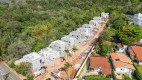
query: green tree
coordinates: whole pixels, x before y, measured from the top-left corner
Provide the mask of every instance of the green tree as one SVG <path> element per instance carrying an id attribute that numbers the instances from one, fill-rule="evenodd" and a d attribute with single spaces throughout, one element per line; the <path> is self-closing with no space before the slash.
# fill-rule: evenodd
<path id="1" fill-rule="evenodd" d="M 141 65 L 137 65 L 135 62 L 134 65 L 136 69 L 134 72 L 135 77 L 139 80 L 141 80 L 142 78 L 142 66 Z"/>
<path id="2" fill-rule="evenodd" d="M 133 44 L 139 40 L 140 40 L 140 39 L 142 36 L 142 29 L 141 31 L 140 27 L 133 25 L 129 25 L 131 26 L 124 26 L 119 30 L 118 34 L 119 38 L 122 42 L 122 43 L 130 45 Z"/>
<path id="3" fill-rule="evenodd" d="M 11 58 L 18 58 L 18 59 L 25 55 L 26 54 L 30 53 L 30 47 L 25 44 L 23 43 L 25 42 L 23 42 L 19 40 L 20 41 L 15 42 L 8 46 L 8 52 L 9 56 L 7 57 L 9 62 L 10 59 L 11 61 Z"/>
<path id="4" fill-rule="evenodd" d="M 65 72 L 67 75 L 67 80 L 70 80 L 70 77 L 67 71 L 68 69 L 69 68 L 73 66 L 68 62 L 66 62 L 63 67 L 60 68 L 60 70 Z"/>
<path id="5" fill-rule="evenodd" d="M 115 29 L 111 28 L 106 28 L 103 32 L 100 37 L 102 39 L 100 40 L 112 41 L 114 36 L 115 36 L 116 32 L 115 33 Z"/>
<path id="6" fill-rule="evenodd" d="M 133 80 L 128 76 L 130 75 L 124 74 L 124 80 Z"/>

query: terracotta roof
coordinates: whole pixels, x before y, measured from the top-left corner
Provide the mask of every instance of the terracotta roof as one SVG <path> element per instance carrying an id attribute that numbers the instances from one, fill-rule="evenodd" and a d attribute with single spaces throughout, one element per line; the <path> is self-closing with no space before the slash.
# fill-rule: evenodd
<path id="1" fill-rule="evenodd" d="M 135 69 L 132 62 L 131 61 L 129 57 L 122 53 L 111 53 L 110 55 L 113 61 L 115 67 L 123 67 L 124 66 L 128 68 Z"/>
<path id="2" fill-rule="evenodd" d="M 109 63 L 105 57 L 91 57 L 89 58 L 90 60 L 90 68 L 97 68 L 101 67 L 102 71 L 102 74 L 111 74 L 111 68 Z"/>
<path id="3" fill-rule="evenodd" d="M 138 46 L 131 46 L 132 50 L 130 50 L 130 54 L 135 57 L 137 58 L 135 59 L 142 60 L 142 47 Z"/>

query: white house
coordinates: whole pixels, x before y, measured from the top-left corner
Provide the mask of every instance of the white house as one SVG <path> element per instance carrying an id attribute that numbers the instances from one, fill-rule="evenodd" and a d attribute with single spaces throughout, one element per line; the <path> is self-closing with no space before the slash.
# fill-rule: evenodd
<path id="1" fill-rule="evenodd" d="M 54 66 L 54 65 L 53 61 L 58 58 L 60 57 L 60 53 L 58 51 L 54 50 L 51 48 L 47 47 L 47 48 L 42 49 L 37 53 L 41 55 L 44 62 L 44 65 L 49 65 Z"/>
<path id="2" fill-rule="evenodd" d="M 95 26 L 100 26 L 101 24 L 100 25 L 101 22 L 95 20 L 91 20 L 90 19 L 89 24 Z"/>
<path id="3" fill-rule="evenodd" d="M 133 22 L 134 24 L 139 26 L 142 27 L 142 14 L 140 13 L 136 14 L 135 14 L 133 18 Z"/>
<path id="4" fill-rule="evenodd" d="M 116 73 L 123 73 L 121 74 L 128 73 L 133 73 L 135 69 L 132 62 L 131 63 L 131 59 L 129 57 L 122 53 L 111 53 L 110 55 L 111 57 L 111 61 L 113 66 L 113 70 L 114 69 Z"/>
<path id="5" fill-rule="evenodd" d="M 80 33 L 76 31 L 73 31 L 69 33 L 69 37 L 72 37 L 76 39 L 75 42 L 76 44 L 80 44 L 83 40 L 82 41 L 82 37 Z"/>
<path id="6" fill-rule="evenodd" d="M 91 19 L 89 22 L 89 24 L 95 26 L 100 27 L 102 22 L 104 22 L 101 17 L 94 17 L 92 21 Z"/>
<path id="7" fill-rule="evenodd" d="M 77 33 L 78 31 L 81 35 L 82 39 L 84 39 L 84 41 L 89 40 L 90 40 L 91 36 L 93 36 L 93 33 L 88 30 L 90 29 L 87 28 L 81 27 L 77 29 Z"/>
<path id="8" fill-rule="evenodd" d="M 84 28 L 88 28 L 90 33 L 92 33 L 94 36 L 94 32 L 98 30 L 95 28 L 96 26 L 88 24 L 85 24 L 81 26 Z"/>
<path id="9" fill-rule="evenodd" d="M 90 33 L 93 33 L 94 31 L 94 26 L 89 24 L 84 24 L 83 23 L 82 28 L 88 28 Z"/>
<path id="10" fill-rule="evenodd" d="M 40 69 L 41 65 L 42 67 L 42 61 L 43 63 L 41 55 L 37 54 L 39 53 L 33 52 L 24 56 L 23 57 L 23 58 L 16 61 L 13 63 L 16 65 L 20 64 L 22 62 L 29 62 L 33 65 L 31 66 L 33 70 L 36 69 Z"/>
<path id="11" fill-rule="evenodd" d="M 67 42 L 66 43 L 66 47 L 68 48 L 72 48 L 74 45 L 76 41 L 76 39 L 72 37 L 70 37 L 67 35 L 63 37 L 62 36 L 61 41 Z"/>
<path id="12" fill-rule="evenodd" d="M 109 13 L 102 12 L 101 15 L 101 17 L 105 18 L 109 18 Z"/>
<path id="13" fill-rule="evenodd" d="M 64 42 L 60 40 L 57 40 L 53 42 L 48 46 L 51 48 L 57 51 L 59 51 L 61 57 L 65 56 L 64 53 L 64 52 L 67 47 L 66 46 L 66 42 Z"/>
<path id="14" fill-rule="evenodd" d="M 102 22 L 102 18 L 100 17 L 94 17 L 93 20 L 100 22 Z"/>

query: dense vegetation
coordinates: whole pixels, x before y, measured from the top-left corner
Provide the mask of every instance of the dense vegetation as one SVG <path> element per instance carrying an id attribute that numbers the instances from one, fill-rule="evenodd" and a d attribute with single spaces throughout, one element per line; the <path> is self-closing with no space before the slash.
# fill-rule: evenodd
<path id="1" fill-rule="evenodd" d="M 113 27 L 116 31 L 122 26 L 128 25 L 128 21 L 125 15 L 126 14 L 132 14 L 140 12 L 142 12 L 142 7 L 141 9 L 142 3 L 138 0 L 88 0 L 28 0 L 25 2 L 16 2 L 14 1 L 10 4 L 4 3 L 0 3 L 0 54 L 1 58 L 0 59 L 7 60 L 7 61 L 14 60 L 20 58 L 24 55 L 27 54 L 32 51 L 38 51 L 42 48 L 46 47 L 53 41 L 58 39 L 79 27 L 83 24 L 87 23 L 91 19 L 95 16 L 99 16 L 100 13 L 104 11 L 105 12 L 109 12 L 111 15 L 111 19 L 108 25 L 109 27 Z"/>
<path id="2" fill-rule="evenodd" d="M 142 66 L 135 63 L 134 64 L 134 65 L 136 69 L 134 72 L 134 75 L 137 80 L 141 80 L 142 78 Z"/>
<path id="3" fill-rule="evenodd" d="M 27 80 L 33 80 L 33 78 L 31 70 L 31 63 L 26 62 L 23 62 L 17 66 L 13 64 L 15 63 L 10 64 L 9 66 L 15 70 L 17 72 L 27 77 Z"/>

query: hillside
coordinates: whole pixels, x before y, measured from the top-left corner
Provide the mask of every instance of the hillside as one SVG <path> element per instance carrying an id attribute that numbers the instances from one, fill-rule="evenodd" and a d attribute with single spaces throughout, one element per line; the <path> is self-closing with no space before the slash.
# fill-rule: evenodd
<path id="1" fill-rule="evenodd" d="M 121 26 L 126 25 L 127 23 L 125 14 L 134 14 L 140 12 L 142 12 L 142 3 L 138 0 L 87 0 L 28 0 L 25 2 L 12 2 L 11 4 L 5 3 L 0 3 L 0 52 L 1 60 L 13 61 L 13 60 L 21 58 L 22 56 L 31 52 L 32 51 L 38 51 L 42 48 L 46 47 L 53 41 L 59 39 L 63 36 L 68 34 L 70 32 L 81 26 L 82 24 L 86 23 L 94 17 L 94 15 L 98 15 L 98 17 L 101 12 L 108 12 L 111 14 L 111 18 L 110 23 L 108 26 L 116 28 L 121 24 Z"/>

